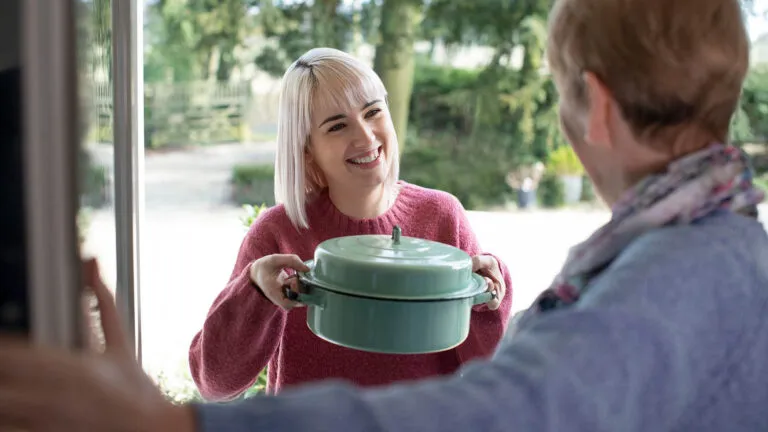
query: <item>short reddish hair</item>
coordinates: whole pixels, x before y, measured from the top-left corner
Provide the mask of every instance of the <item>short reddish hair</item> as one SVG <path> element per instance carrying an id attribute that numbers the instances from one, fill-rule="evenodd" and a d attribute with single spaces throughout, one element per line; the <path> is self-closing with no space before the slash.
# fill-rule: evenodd
<path id="1" fill-rule="evenodd" d="M 547 59 L 563 98 L 576 106 L 588 106 L 583 77 L 584 72 L 592 72 L 606 85 L 619 105 L 625 119 L 638 136 L 650 136 L 693 126 L 700 129 L 713 139 L 723 142 L 727 139 L 730 120 L 736 109 L 749 62 L 749 43 L 739 0 L 556 0 L 550 15 Z"/>

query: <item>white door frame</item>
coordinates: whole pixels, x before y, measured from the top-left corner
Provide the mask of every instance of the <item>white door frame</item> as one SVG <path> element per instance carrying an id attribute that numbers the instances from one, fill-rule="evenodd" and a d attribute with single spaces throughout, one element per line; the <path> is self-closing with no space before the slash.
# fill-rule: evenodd
<path id="1" fill-rule="evenodd" d="M 114 198 L 115 212 L 117 275 L 116 298 L 117 306 L 122 315 L 137 357 L 141 363 L 140 265 L 140 230 L 143 220 L 144 188 L 144 120 L 143 59 L 143 3 L 136 0 L 112 0 L 112 47 L 114 143 Z"/>

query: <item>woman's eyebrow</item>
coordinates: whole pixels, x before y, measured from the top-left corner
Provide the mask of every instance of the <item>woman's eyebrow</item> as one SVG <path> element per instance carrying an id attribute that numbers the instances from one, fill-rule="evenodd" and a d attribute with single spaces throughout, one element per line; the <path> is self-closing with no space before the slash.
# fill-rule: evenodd
<path id="1" fill-rule="evenodd" d="M 346 117 L 346 115 L 342 114 L 338 114 L 327 118 L 322 122 L 320 123 L 318 127 L 322 127 L 325 124 L 329 122 L 335 121 Z M 377 103 L 382 102 L 382 100 L 380 99 L 376 99 L 366 103 L 366 104 L 360 109 L 363 110 Z"/>

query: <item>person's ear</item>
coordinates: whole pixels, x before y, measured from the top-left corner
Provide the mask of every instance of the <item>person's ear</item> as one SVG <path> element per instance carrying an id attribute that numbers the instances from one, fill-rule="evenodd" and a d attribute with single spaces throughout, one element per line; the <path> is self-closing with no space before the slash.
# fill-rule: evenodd
<path id="1" fill-rule="evenodd" d="M 593 72 L 585 72 L 583 76 L 589 103 L 586 121 L 586 129 L 584 138 L 587 143 L 591 145 L 610 147 L 612 144 L 610 123 L 614 114 L 613 107 L 615 102 L 611 93 L 602 81 Z"/>
<path id="2" fill-rule="evenodd" d="M 322 188 L 327 186 L 324 174 L 316 162 L 312 150 L 311 145 L 307 145 L 305 148 L 305 177 L 309 180 L 313 187 Z"/>
<path id="3" fill-rule="evenodd" d="M 314 157 L 312 149 L 311 142 L 308 140 L 306 145 L 304 147 L 304 155 L 306 163 L 310 163 L 314 162 Z"/>

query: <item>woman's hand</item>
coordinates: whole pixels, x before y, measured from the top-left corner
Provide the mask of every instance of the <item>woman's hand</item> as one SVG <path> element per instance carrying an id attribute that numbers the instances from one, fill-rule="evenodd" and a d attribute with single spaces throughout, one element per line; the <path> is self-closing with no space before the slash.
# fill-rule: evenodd
<path id="1" fill-rule="evenodd" d="M 111 293 L 101 279 L 96 261 L 91 259 L 82 264 L 84 282 L 98 300 L 101 325 L 104 331 L 105 349 L 103 354 L 90 351 L 76 352 L 32 345 L 26 340 L 0 336 L 0 430 L 48 431 L 53 430 L 69 431 L 90 430 L 131 431 L 194 431 L 194 416 L 191 408 L 175 406 L 167 401 L 136 362 L 126 337 Z"/>
<path id="2" fill-rule="evenodd" d="M 286 297 L 284 291 L 284 287 L 288 287 L 295 292 L 299 292 L 299 283 L 296 277 L 289 276 L 284 269 L 289 268 L 299 272 L 307 272 L 311 269 L 296 255 L 290 254 L 273 254 L 261 258 L 250 264 L 250 277 L 252 281 L 271 302 L 280 307 L 286 310 L 302 305 Z"/>
<path id="3" fill-rule="evenodd" d="M 490 310 L 497 310 L 500 306 L 506 292 L 506 287 L 503 276 L 501 273 L 500 267 L 496 259 L 489 255 L 477 255 L 472 258 L 473 267 L 473 271 L 483 276 L 488 284 L 488 291 L 496 291 L 496 297 L 486 304 Z"/>

